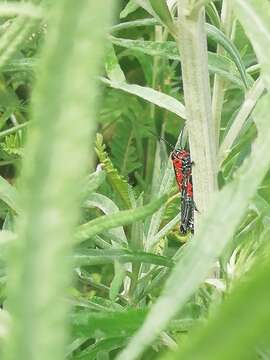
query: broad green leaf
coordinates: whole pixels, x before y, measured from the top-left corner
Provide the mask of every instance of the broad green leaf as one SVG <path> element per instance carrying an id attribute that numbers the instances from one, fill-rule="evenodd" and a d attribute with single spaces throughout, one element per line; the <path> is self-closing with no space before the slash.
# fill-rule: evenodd
<path id="1" fill-rule="evenodd" d="M 113 201 L 104 195 L 96 193 L 92 193 L 88 200 L 86 201 L 84 205 L 88 207 L 96 207 L 100 209 L 103 213 L 107 215 L 112 214 L 119 212 L 119 208 L 117 207 Z M 110 236 L 112 240 L 118 243 L 126 244 L 127 243 L 127 239 L 124 231 L 122 227 L 118 227 L 120 228 L 111 229 L 108 231 L 108 235 Z"/>
<path id="2" fill-rule="evenodd" d="M 127 355 L 130 360 L 135 360 L 166 326 L 171 318 L 179 311 L 209 273 L 210 269 L 222 252 L 227 243 L 231 240 L 236 228 L 240 222 L 252 197 L 254 196 L 269 167 L 270 161 L 270 152 L 267 150 L 270 139 L 270 130 L 267 117 L 270 97 L 266 95 L 258 104 L 254 115 L 257 121 L 264 130 L 260 133 L 253 146 L 253 150 L 248 163 L 245 163 L 238 172 L 236 179 L 223 188 L 215 197 L 196 234 L 187 245 L 168 279 L 162 295 L 151 309 L 146 320 L 140 330 L 138 331 L 124 351 L 117 358 L 117 360 L 125 360 Z M 173 294 L 173 296 L 168 296 L 168 294 Z"/>
<path id="3" fill-rule="evenodd" d="M 126 273 L 125 269 L 121 263 L 117 261 L 114 261 L 114 276 L 110 287 L 109 296 L 110 300 L 115 301 L 121 290 L 122 285 L 126 275 Z"/>
<path id="4" fill-rule="evenodd" d="M 101 216 L 84 224 L 79 226 L 76 236 L 77 242 L 81 242 L 94 236 L 106 230 L 120 226 L 127 225 L 139 220 L 144 219 L 158 210 L 166 201 L 169 196 L 165 195 L 160 198 L 154 201 L 147 205 L 133 209 L 120 211 L 114 214 Z"/>
<path id="5" fill-rule="evenodd" d="M 87 178 L 83 187 L 82 196 L 86 199 L 95 191 L 99 188 L 104 181 L 105 179 L 105 171 L 99 166 L 98 166 L 95 172 L 89 175 Z"/>
<path id="6" fill-rule="evenodd" d="M 101 250 L 97 249 L 77 249 L 72 257 L 72 258 L 76 265 L 81 266 L 92 266 L 97 265 L 114 263 L 115 260 L 122 264 L 131 262 L 132 263 L 145 263 L 169 267 L 173 266 L 173 261 L 165 257 L 145 252 L 139 251 L 134 251 L 126 249 L 105 249 Z"/>
<path id="7" fill-rule="evenodd" d="M 0 199 L 6 203 L 11 209 L 18 213 L 20 209 L 20 207 L 18 203 L 18 194 L 16 188 L 8 183 L 8 181 L 4 179 L 4 178 L 0 176 Z"/>
<path id="8" fill-rule="evenodd" d="M 186 118 L 185 110 L 184 106 L 181 102 L 174 98 L 166 94 L 160 92 L 148 87 L 144 87 L 139 85 L 125 83 L 121 83 L 104 78 L 101 78 L 101 81 L 107 85 L 113 88 L 122 90 L 126 92 L 137 96 L 158 106 L 174 113 L 184 119 Z"/>
<path id="9" fill-rule="evenodd" d="M 72 328 L 72 334 L 77 337 L 90 338 L 104 338 L 115 337 L 120 335 L 125 336 L 130 336 L 143 322 L 146 314 L 146 310 L 125 310 L 127 311 L 115 312 L 105 312 L 95 313 L 87 311 L 83 311 L 73 312 L 70 317 Z"/>
<path id="10" fill-rule="evenodd" d="M 270 89 L 270 8 L 268 0 L 233 0 L 236 15 L 240 21 L 244 28 L 247 35 L 251 41 L 252 44 L 255 51 L 263 73 L 263 77 L 267 88 Z"/>
<path id="11" fill-rule="evenodd" d="M 109 78 L 114 81 L 124 82 L 126 81 L 125 76 L 118 62 L 113 46 L 110 43 L 107 47 L 107 52 L 105 60 L 105 66 L 106 72 Z"/>

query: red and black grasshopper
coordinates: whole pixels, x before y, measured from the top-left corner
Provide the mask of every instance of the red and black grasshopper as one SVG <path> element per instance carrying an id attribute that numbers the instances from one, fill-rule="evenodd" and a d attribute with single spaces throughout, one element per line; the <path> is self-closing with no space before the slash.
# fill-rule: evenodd
<path id="1" fill-rule="evenodd" d="M 193 196 L 192 173 L 192 163 L 191 159 L 190 154 L 187 150 L 183 149 L 174 149 L 171 154 L 171 158 L 173 165 L 175 173 L 176 180 L 181 194 L 181 216 L 180 235 L 186 235 L 190 231 L 194 234 L 194 205 Z"/>
<path id="2" fill-rule="evenodd" d="M 166 140 L 160 137 L 159 138 L 163 141 L 167 143 L 172 149 L 170 156 L 172 161 L 175 173 L 175 176 L 181 196 L 181 217 L 180 234 L 184 236 L 188 234 L 188 232 L 194 233 L 194 209 L 196 209 L 193 198 L 192 172 L 192 163 L 190 153 L 186 150 L 182 148 L 176 149 Z"/>

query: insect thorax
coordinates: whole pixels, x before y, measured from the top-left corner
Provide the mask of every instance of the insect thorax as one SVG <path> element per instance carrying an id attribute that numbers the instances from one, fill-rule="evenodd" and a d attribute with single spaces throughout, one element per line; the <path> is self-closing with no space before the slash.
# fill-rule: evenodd
<path id="1" fill-rule="evenodd" d="M 175 149 L 171 154 L 171 159 L 176 169 L 179 169 L 180 167 L 184 174 L 185 173 L 189 171 L 191 171 L 191 159 L 190 154 L 187 150 L 181 149 Z"/>

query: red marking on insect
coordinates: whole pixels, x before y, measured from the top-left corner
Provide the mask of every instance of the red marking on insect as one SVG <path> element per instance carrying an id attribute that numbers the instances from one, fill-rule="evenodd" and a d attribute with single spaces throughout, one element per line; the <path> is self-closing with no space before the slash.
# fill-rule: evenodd
<path id="1" fill-rule="evenodd" d="M 180 234 L 184 236 L 188 234 L 188 232 L 194 233 L 194 209 L 196 209 L 193 198 L 192 170 L 192 164 L 191 157 L 189 152 L 183 148 L 177 149 L 172 145 L 168 141 L 161 137 L 158 138 L 163 141 L 169 145 L 172 149 L 170 157 L 172 161 L 174 169 L 176 181 L 178 185 L 179 191 L 181 194 L 181 217 Z"/>
<path id="2" fill-rule="evenodd" d="M 191 161 L 190 154 L 187 150 L 183 149 L 174 149 L 171 154 L 171 158 L 173 165 L 176 179 L 179 189 L 180 193 L 183 189 L 183 184 L 187 178 L 191 173 L 191 165 L 192 167 Z"/>

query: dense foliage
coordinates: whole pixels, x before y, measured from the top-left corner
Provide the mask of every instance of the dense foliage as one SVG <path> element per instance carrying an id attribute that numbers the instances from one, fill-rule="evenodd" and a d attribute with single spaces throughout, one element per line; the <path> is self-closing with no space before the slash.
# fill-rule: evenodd
<path id="1" fill-rule="evenodd" d="M 0 356 L 10 360 L 59 360 L 64 358 L 77 360 L 188 359 L 270 359 L 269 321 L 270 277 L 269 223 L 270 217 L 269 145 L 270 141 L 269 113 L 270 67 L 270 3 L 266 0 L 104 0 L 97 2 L 90 0 L 0 1 L 0 216 L 2 227 L 0 239 Z M 191 152 L 195 204 L 195 234 L 179 235 L 181 200 L 170 157 L 171 145 L 184 147 Z"/>

